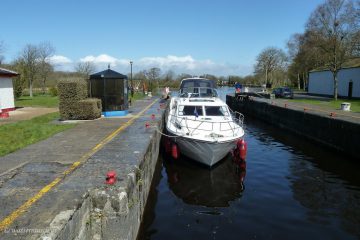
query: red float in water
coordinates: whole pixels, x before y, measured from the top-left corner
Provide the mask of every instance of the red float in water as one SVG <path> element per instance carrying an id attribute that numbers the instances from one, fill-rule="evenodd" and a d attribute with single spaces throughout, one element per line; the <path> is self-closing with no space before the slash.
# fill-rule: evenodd
<path id="1" fill-rule="evenodd" d="M 246 159 L 247 149 L 247 144 L 244 139 L 242 139 L 237 142 L 237 146 L 239 153 L 239 157 L 241 160 L 245 160 Z"/>
<path id="2" fill-rule="evenodd" d="M 178 147 L 176 143 L 173 143 L 172 145 L 171 152 L 172 156 L 174 159 L 178 159 L 179 155 L 179 151 Z"/>

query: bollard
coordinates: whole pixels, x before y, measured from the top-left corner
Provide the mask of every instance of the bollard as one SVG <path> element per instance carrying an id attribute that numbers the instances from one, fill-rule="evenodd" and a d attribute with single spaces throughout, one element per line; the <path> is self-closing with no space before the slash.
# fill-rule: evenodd
<path id="1" fill-rule="evenodd" d="M 115 183 L 116 181 L 116 176 L 117 176 L 115 171 L 112 170 L 112 171 L 107 172 L 106 177 L 106 181 L 105 183 L 109 185 L 111 185 Z"/>

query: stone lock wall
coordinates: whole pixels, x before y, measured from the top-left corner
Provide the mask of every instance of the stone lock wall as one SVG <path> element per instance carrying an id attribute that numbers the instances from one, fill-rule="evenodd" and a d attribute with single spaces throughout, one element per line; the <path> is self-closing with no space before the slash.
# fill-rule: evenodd
<path id="1" fill-rule="evenodd" d="M 232 110 L 241 112 L 259 119 L 281 128 L 281 129 L 285 129 L 297 134 L 308 138 L 323 145 L 344 153 L 345 155 L 360 159 L 360 143 L 359 139 L 360 133 L 360 124 L 343 120 L 315 114 L 303 111 L 286 108 L 269 104 L 269 103 L 261 101 L 251 100 L 247 98 L 239 99 L 229 95 L 226 95 L 226 102 Z"/>

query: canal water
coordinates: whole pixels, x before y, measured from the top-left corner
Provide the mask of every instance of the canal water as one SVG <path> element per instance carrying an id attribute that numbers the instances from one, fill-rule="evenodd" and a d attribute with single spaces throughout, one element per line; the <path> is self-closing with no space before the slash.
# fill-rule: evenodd
<path id="1" fill-rule="evenodd" d="M 211 170 L 184 158 L 173 160 L 160 153 L 158 171 L 155 176 L 138 239 L 168 240 L 175 239 L 278 239 L 360 239 L 360 164 L 297 136 L 268 125 L 255 119 L 245 118 L 246 139 L 248 147 L 246 170 L 239 168 L 230 155 Z"/>

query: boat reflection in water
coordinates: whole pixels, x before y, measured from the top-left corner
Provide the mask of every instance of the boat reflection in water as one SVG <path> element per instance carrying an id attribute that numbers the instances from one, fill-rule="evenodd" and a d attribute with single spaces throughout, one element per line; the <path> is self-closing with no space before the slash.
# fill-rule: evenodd
<path id="1" fill-rule="evenodd" d="M 168 157 L 164 157 L 163 165 L 164 165 L 168 180 L 169 187 L 173 193 L 187 204 L 194 205 L 199 205 L 207 207 L 228 207 L 230 202 L 241 197 L 245 188 L 244 184 L 244 180 L 246 172 L 246 163 L 235 159 L 230 154 L 211 169 L 191 160 L 184 156 L 182 156 L 178 159 L 172 159 Z"/>

